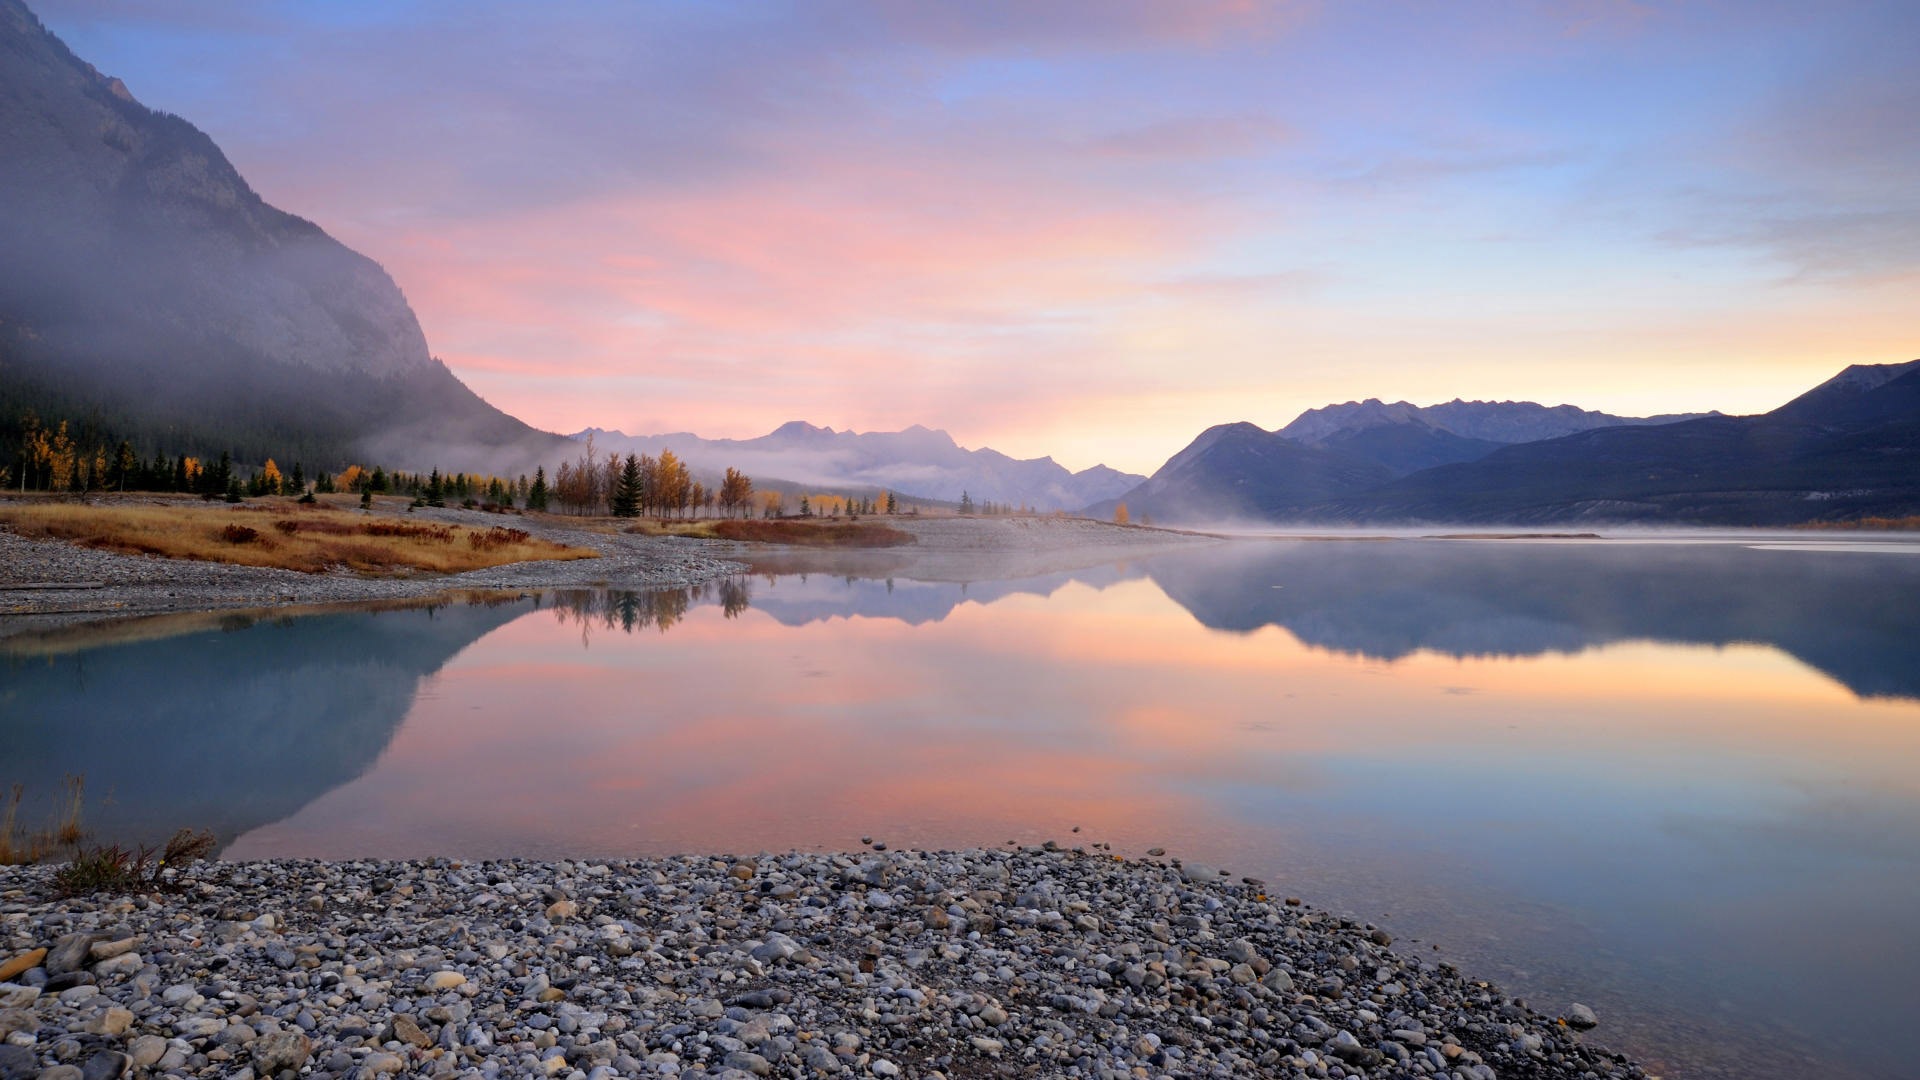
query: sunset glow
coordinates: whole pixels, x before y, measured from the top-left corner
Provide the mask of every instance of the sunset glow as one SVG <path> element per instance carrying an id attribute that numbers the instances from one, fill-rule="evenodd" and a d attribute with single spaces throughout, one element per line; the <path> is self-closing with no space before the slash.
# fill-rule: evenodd
<path id="1" fill-rule="evenodd" d="M 51 30 L 146 103 L 204 127 L 267 200 L 308 218 L 387 267 L 419 314 L 434 352 L 487 399 L 542 427 L 753 437 L 795 417 L 840 428 L 945 427 L 964 445 L 1149 472 L 1206 425 L 1242 419 L 1275 428 L 1306 408 L 1361 397 L 1530 399 L 1628 413 L 1768 410 L 1847 364 L 1910 360 L 1920 279 L 1920 211 L 1910 182 L 1920 157 L 1917 8 L 1903 3 L 1835 5 L 1070 3 L 633 5 L 125 3 L 48 0 L 36 8 Z"/>

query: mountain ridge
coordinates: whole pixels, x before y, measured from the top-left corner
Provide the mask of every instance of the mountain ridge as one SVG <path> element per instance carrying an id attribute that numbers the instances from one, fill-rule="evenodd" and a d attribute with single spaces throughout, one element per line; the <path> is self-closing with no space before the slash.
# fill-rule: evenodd
<path id="1" fill-rule="evenodd" d="M 1326 438 L 1311 443 L 1245 422 L 1209 428 L 1140 486 L 1114 500 L 1088 507 L 1089 513 L 1103 516 L 1125 501 L 1131 513 L 1170 522 L 1291 521 L 1306 524 L 1545 524 L 1581 522 L 1766 525 L 1920 514 L 1920 360 L 1892 364 L 1852 366 L 1770 413 L 1742 417 L 1713 413 L 1662 423 L 1603 423 L 1552 438 L 1494 446 L 1467 458 L 1406 470 L 1394 458 L 1405 446 L 1363 445 L 1359 437 L 1383 431 L 1425 439 L 1444 434 L 1419 412 L 1332 413 L 1360 427 L 1323 426 Z M 1575 410 L 1583 420 L 1606 415 Z M 1366 465 L 1395 475 L 1367 474 Z M 1310 409 L 1303 417 L 1330 415 Z"/>
<path id="2" fill-rule="evenodd" d="M 844 432 L 792 419 L 765 435 L 747 439 L 706 439 L 685 431 L 661 435 L 629 435 L 616 430 L 589 427 L 568 437 L 578 442 L 592 435 L 597 450 L 654 454 L 668 448 L 695 468 L 713 471 L 732 466 L 753 475 L 830 488 L 872 487 L 943 502 L 957 502 L 963 493 L 977 503 L 990 502 L 1047 510 L 1074 509 L 1125 491 L 1147 478 L 1098 465 L 1074 472 L 1047 457 L 1017 459 L 988 447 L 967 450 L 946 431 L 915 424 L 897 431 Z"/>

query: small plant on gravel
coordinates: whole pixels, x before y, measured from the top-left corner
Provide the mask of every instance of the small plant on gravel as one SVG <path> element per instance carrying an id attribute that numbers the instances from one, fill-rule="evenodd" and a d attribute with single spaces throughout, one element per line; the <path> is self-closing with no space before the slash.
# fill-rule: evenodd
<path id="1" fill-rule="evenodd" d="M 132 850 L 116 845 L 96 845 L 76 852 L 71 861 L 56 871 L 53 880 L 56 891 L 63 897 L 74 897 L 101 893 L 126 891 L 144 883 L 147 878 L 147 867 L 155 852 L 147 846 Z"/>
<path id="2" fill-rule="evenodd" d="M 162 888 L 173 885 L 162 876 L 169 870 L 180 871 L 210 856 L 217 846 L 217 840 L 211 832 L 181 829 L 161 848 L 144 845 L 130 849 L 121 845 L 98 845 L 76 850 L 70 862 L 56 871 L 53 880 L 56 891 L 62 896 L 69 897 Z"/>

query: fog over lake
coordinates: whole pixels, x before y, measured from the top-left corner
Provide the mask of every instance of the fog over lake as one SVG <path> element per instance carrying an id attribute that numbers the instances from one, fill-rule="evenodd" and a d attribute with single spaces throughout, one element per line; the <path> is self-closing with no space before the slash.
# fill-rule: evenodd
<path id="1" fill-rule="evenodd" d="M 612 855 L 855 847 L 865 834 L 899 847 L 965 847 L 1058 840 L 1137 856 L 1151 847 L 1267 880 L 1272 891 L 1388 926 L 1402 947 L 1445 956 L 1549 1011 L 1582 1000 L 1603 1017 L 1596 1037 L 1670 1076 L 1823 1076 L 1910 1076 L 1893 1031 L 1920 1011 L 1920 780 L 1920 544 L 1801 538 L 1674 542 L 1254 541 L 1011 579 L 931 580 L 901 553 L 771 562 L 752 575 L 671 593 L 553 592 L 479 604 L 160 621 L 7 642 L 0 693 L 0 781 L 29 783 L 26 817 L 44 814 L 62 773 L 85 773 L 89 823 L 103 839 L 151 840 L 182 824 L 215 828 L 227 858 Z"/>

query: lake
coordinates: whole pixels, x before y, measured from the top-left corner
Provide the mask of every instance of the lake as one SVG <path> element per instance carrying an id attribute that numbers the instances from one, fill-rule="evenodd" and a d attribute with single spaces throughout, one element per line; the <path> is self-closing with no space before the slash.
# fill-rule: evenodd
<path id="1" fill-rule="evenodd" d="M 754 575 L 667 593 L 565 592 L 373 610 L 176 615 L 0 642 L 0 781 L 27 783 L 26 821 L 44 818 L 63 773 L 85 774 L 88 824 L 101 839 L 151 841 L 184 824 L 216 829 L 226 858 L 616 855 L 857 847 L 865 835 L 893 846 L 960 847 L 1057 840 L 1139 855 L 1151 847 L 1267 880 L 1272 891 L 1388 926 L 1401 948 L 1447 957 L 1549 1011 L 1582 1000 L 1603 1018 L 1595 1037 L 1669 1077 L 1915 1076 L 1907 1029 L 1920 1003 L 1920 543 L 1799 537 L 1536 542 L 1415 540 L 1250 541 L 1010 580 L 929 581 L 901 554 L 771 562 Z"/>

